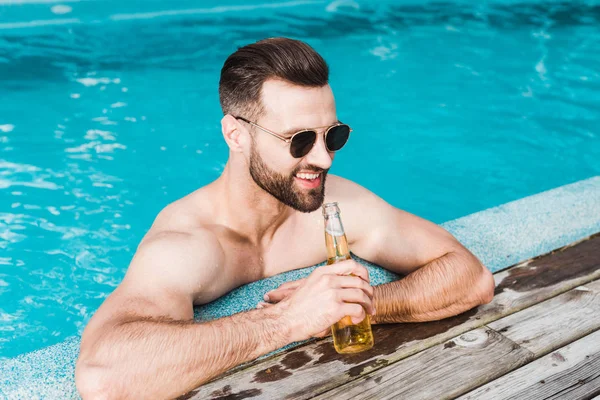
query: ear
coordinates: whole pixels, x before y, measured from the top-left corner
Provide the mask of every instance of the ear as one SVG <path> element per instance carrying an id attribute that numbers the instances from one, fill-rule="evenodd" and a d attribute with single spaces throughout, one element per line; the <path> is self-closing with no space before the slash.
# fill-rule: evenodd
<path id="1" fill-rule="evenodd" d="M 240 121 L 235 118 L 232 115 L 228 114 L 223 117 L 221 121 L 222 129 L 222 133 L 225 140 L 227 144 L 231 151 L 236 152 L 243 152 L 247 141 L 248 132 L 247 131 Z"/>

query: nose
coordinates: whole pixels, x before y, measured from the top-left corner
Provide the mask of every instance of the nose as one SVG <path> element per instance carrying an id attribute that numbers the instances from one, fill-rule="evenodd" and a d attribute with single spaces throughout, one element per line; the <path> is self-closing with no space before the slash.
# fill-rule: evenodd
<path id="1" fill-rule="evenodd" d="M 309 164 L 326 170 L 330 168 L 332 163 L 332 157 L 331 153 L 327 150 L 323 134 L 318 134 L 316 141 L 309 153 L 304 157 Z"/>

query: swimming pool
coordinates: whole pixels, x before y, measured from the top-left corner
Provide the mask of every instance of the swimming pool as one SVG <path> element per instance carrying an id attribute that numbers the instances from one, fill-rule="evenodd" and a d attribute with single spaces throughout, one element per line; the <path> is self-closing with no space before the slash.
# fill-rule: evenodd
<path id="1" fill-rule="evenodd" d="M 486 2 L 475 5 L 465 2 L 439 3 L 410 2 L 298 1 L 249 5 L 243 2 L 153 1 L 104 1 L 0 0 L 0 349 L 0 358 L 12 357 L 80 333 L 93 312 L 121 280 L 138 243 L 158 211 L 168 203 L 217 178 L 228 156 L 220 131 L 217 85 L 222 62 L 237 47 L 268 36 L 287 36 L 307 41 L 328 60 L 339 118 L 354 128 L 352 140 L 336 158 L 332 172 L 354 179 L 398 207 L 439 223 L 522 197 L 599 174 L 600 8 L 593 2 Z"/>

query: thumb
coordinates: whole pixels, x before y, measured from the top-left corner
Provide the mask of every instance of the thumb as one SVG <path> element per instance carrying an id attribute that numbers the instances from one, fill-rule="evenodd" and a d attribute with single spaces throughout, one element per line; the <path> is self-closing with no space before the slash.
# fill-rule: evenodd
<path id="1" fill-rule="evenodd" d="M 294 293 L 295 289 L 277 289 L 275 290 L 267 293 L 265 299 L 268 299 L 269 302 L 276 303 L 284 299 Z"/>

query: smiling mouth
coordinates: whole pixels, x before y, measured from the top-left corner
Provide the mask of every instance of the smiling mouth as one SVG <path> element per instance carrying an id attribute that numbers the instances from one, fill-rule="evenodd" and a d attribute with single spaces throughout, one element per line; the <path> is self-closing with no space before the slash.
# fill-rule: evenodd
<path id="1" fill-rule="evenodd" d="M 295 175 L 298 178 L 306 180 L 313 180 L 318 178 L 321 174 L 322 173 L 299 173 Z"/>
<path id="2" fill-rule="evenodd" d="M 311 189 L 318 187 L 320 185 L 322 177 L 322 173 L 297 173 L 294 177 L 300 184 L 303 187 Z"/>

